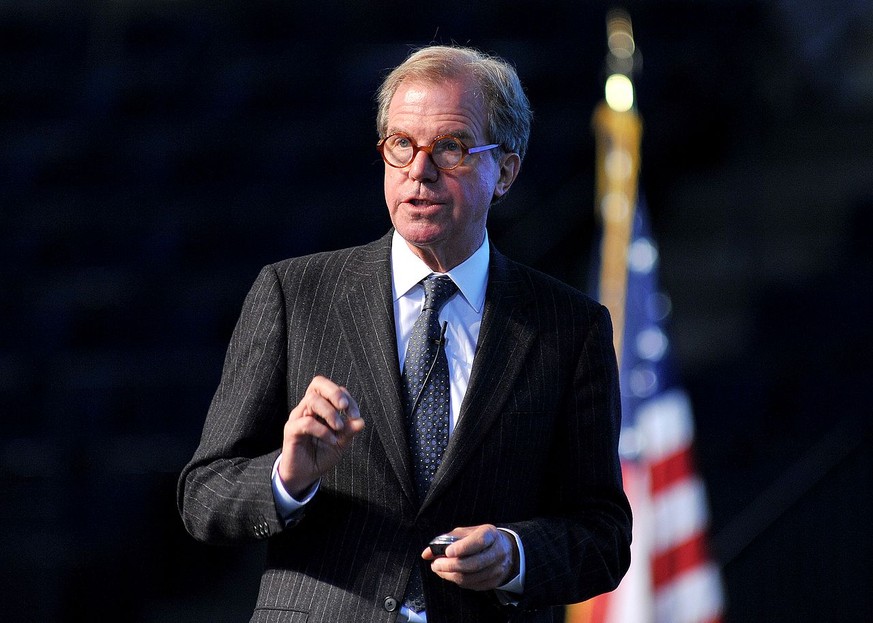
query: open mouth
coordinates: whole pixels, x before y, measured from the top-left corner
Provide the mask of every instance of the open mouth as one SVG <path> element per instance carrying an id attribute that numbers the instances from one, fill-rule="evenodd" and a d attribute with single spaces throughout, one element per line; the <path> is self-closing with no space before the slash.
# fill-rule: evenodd
<path id="1" fill-rule="evenodd" d="M 405 201 L 407 204 L 419 209 L 435 208 L 439 207 L 441 204 L 433 200 L 428 199 L 410 198 Z"/>

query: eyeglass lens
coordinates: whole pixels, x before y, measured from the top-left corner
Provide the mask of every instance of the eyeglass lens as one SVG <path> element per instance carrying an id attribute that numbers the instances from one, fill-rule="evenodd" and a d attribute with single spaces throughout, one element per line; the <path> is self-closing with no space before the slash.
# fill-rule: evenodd
<path id="1" fill-rule="evenodd" d="M 465 146 L 458 140 L 451 137 L 443 137 L 436 140 L 428 147 L 418 148 L 425 151 L 429 151 L 435 165 L 442 169 L 450 169 L 459 165 L 465 155 Z M 382 151 L 385 157 L 393 166 L 404 167 L 411 163 L 415 156 L 417 148 L 409 137 L 398 134 L 387 137 Z"/>

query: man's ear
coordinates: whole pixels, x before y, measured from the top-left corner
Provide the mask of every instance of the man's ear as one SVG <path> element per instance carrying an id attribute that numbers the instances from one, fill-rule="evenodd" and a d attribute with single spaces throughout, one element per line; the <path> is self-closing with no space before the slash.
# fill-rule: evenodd
<path id="1" fill-rule="evenodd" d="M 515 153 L 504 154 L 500 163 L 500 174 L 494 192 L 492 202 L 496 202 L 506 194 L 518 175 L 521 165 L 521 161 L 519 155 Z"/>

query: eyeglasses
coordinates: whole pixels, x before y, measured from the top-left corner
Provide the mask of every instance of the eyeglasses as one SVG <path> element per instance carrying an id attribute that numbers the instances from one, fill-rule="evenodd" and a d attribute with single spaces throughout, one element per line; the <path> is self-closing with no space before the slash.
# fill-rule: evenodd
<path id="1" fill-rule="evenodd" d="M 377 147 L 384 161 L 390 166 L 397 168 L 402 168 L 411 164 L 420 150 L 429 154 L 435 166 L 441 170 L 450 170 L 462 165 L 467 155 L 483 152 L 499 147 L 499 143 L 468 148 L 460 139 L 451 135 L 442 135 L 435 138 L 429 146 L 417 146 L 408 135 L 399 132 L 390 135 L 382 139 L 377 143 Z"/>

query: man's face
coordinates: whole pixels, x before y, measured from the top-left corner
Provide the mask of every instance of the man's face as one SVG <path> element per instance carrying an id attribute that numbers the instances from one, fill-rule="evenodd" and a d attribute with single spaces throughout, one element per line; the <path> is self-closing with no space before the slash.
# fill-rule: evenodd
<path id="1" fill-rule="evenodd" d="M 470 154 L 458 168 L 449 171 L 437 169 L 427 152 L 418 152 L 411 164 L 403 168 L 395 168 L 385 164 L 384 186 L 386 201 L 393 225 L 414 251 L 434 270 L 445 271 L 462 262 L 476 250 L 483 240 L 487 216 L 491 201 L 505 194 L 520 168 L 516 154 L 502 154 L 498 160 L 489 152 Z M 414 81 L 402 83 L 389 103 L 387 135 L 403 131 L 419 146 L 429 146 L 436 136 L 449 134 L 459 138 L 468 148 L 488 143 L 486 115 L 481 93 L 473 80 L 446 80 L 438 84 Z"/>

